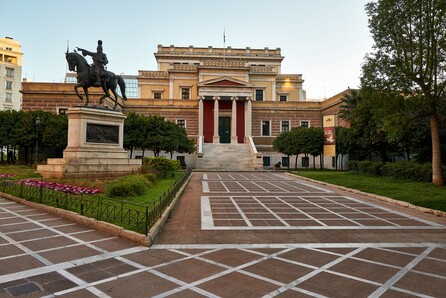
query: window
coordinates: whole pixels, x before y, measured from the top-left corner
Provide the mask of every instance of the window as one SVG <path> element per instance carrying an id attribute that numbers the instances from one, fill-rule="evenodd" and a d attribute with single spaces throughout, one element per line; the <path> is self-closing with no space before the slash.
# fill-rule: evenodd
<path id="1" fill-rule="evenodd" d="M 190 99 L 190 88 L 181 88 L 181 98 L 184 99 Z"/>
<path id="2" fill-rule="evenodd" d="M 302 166 L 306 168 L 310 167 L 309 166 L 309 157 L 302 157 Z"/>
<path id="3" fill-rule="evenodd" d="M 282 121 L 281 124 L 281 132 L 288 132 L 290 129 L 290 121 Z"/>
<path id="4" fill-rule="evenodd" d="M 68 110 L 68 108 L 58 108 L 58 114 L 61 115 L 65 115 Z"/>
<path id="5" fill-rule="evenodd" d="M 161 92 L 154 92 L 153 94 L 153 98 L 156 99 L 161 99 L 162 97 L 162 96 Z"/>
<path id="6" fill-rule="evenodd" d="M 266 156 L 264 156 L 263 159 L 263 166 L 270 166 L 270 157 Z"/>
<path id="7" fill-rule="evenodd" d="M 269 120 L 266 120 L 262 121 L 262 136 L 270 136 L 270 122 Z"/>
<path id="8" fill-rule="evenodd" d="M 309 121 L 300 121 L 300 127 L 305 128 L 309 128 Z"/>
<path id="9" fill-rule="evenodd" d="M 14 69 L 10 68 L 6 68 L 6 77 L 14 77 Z"/>
<path id="10" fill-rule="evenodd" d="M 6 81 L 6 89 L 8 90 L 12 90 L 12 88 L 13 82 L 11 81 Z"/>
<path id="11" fill-rule="evenodd" d="M 10 47 L 6 47 L 7 52 L 8 51 L 12 51 L 13 49 Z"/>
<path id="12" fill-rule="evenodd" d="M 128 98 L 135 98 L 139 97 L 138 84 L 138 83 L 137 79 L 130 76 L 128 77 L 124 77 L 124 80 L 126 85 L 125 92 Z M 120 88 L 118 88 L 118 93 L 121 97 L 122 95 L 120 92 Z"/>
<path id="13" fill-rule="evenodd" d="M 12 102 L 12 93 L 5 93 L 5 102 Z"/>
<path id="14" fill-rule="evenodd" d="M 177 156 L 177 160 L 180 162 L 180 166 L 183 168 L 186 167 L 185 158 L 185 156 Z"/>
<path id="15" fill-rule="evenodd" d="M 264 94 L 263 89 L 256 89 L 255 92 L 255 100 L 258 101 L 262 101 L 264 100 L 263 96 L 264 98 Z"/>
<path id="16" fill-rule="evenodd" d="M 286 95 L 280 95 L 279 98 L 280 101 L 285 101 L 286 102 L 288 98 L 288 96 Z"/>
<path id="17" fill-rule="evenodd" d="M 185 129 L 186 129 L 186 120 L 184 119 L 177 119 L 176 122 L 177 125 Z"/>
<path id="18" fill-rule="evenodd" d="M 282 162 L 281 162 L 283 167 L 289 167 L 289 158 L 288 156 L 286 157 L 282 157 Z"/>

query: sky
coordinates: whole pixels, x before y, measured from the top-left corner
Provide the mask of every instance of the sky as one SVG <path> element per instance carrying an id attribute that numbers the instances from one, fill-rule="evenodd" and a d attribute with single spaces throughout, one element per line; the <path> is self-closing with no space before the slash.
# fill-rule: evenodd
<path id="1" fill-rule="evenodd" d="M 71 0 L 0 0 L 1 13 L 0 22 L 0 37 L 8 36 L 20 42 L 24 53 L 22 77 L 35 82 L 63 82 L 67 67 L 65 56 L 68 41 L 71 52 L 76 46 L 95 52 L 98 39 L 103 40 L 103 48 L 109 60 L 108 70 L 120 74 L 137 75 L 139 70 L 158 70 L 154 55 L 158 44 L 167 45 L 205 47 L 223 47 L 223 32 L 225 32 L 225 45 L 234 48 L 280 48 L 283 57 L 281 74 L 302 74 L 304 80 L 303 87 L 307 94 L 307 99 L 325 99 L 349 88 L 357 88 L 365 55 L 372 50 L 373 41 L 368 26 L 368 20 L 364 7 L 369 0 L 178 0 Z"/>

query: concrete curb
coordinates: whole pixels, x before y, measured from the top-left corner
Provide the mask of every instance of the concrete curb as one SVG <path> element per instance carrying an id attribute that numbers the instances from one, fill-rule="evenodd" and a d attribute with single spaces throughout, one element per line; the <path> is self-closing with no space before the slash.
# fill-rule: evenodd
<path id="1" fill-rule="evenodd" d="M 61 209 L 29 201 L 4 193 L 0 192 L 0 196 L 4 198 L 30 207 L 41 211 L 61 217 L 69 220 L 79 224 L 83 226 L 97 230 L 116 237 L 121 237 L 137 243 L 144 246 L 149 246 L 148 237 L 142 234 L 136 232 L 130 231 L 116 225 L 84 216 L 71 211 Z"/>
<path id="2" fill-rule="evenodd" d="M 151 228 L 148 233 L 147 239 L 149 248 L 151 245 L 152 247 L 152 245 L 156 238 L 158 234 L 161 230 L 163 226 L 168 219 L 172 210 L 175 206 L 185 189 L 187 187 L 192 176 L 192 174 L 191 174 L 180 189 L 176 194 L 175 197 L 170 204 L 164 211 L 160 218 L 157 221 Z"/>
<path id="3" fill-rule="evenodd" d="M 446 218 L 446 212 L 431 209 L 414 205 L 407 202 L 403 201 L 396 200 L 391 198 L 379 195 L 363 192 L 355 189 L 351 189 L 346 187 L 332 184 L 308 178 L 287 172 L 285 174 L 292 177 L 297 177 L 300 179 L 318 184 L 335 188 L 345 191 L 364 196 L 390 203 L 407 208 L 413 209 L 425 213 L 436 215 L 436 216 Z"/>

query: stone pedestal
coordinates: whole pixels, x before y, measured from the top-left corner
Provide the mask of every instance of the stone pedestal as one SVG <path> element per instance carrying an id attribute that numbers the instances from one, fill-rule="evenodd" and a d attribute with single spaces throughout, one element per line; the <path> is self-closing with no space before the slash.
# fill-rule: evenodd
<path id="1" fill-rule="evenodd" d="M 142 160 L 129 159 L 127 153 L 123 148 L 124 119 L 127 117 L 120 112 L 106 109 L 82 107 L 78 108 L 71 108 L 67 111 L 68 119 L 68 145 L 63 154 L 63 158 L 57 159 L 47 159 L 47 165 L 39 165 L 36 170 L 45 178 L 58 177 L 56 178 L 69 177 L 105 177 L 122 175 L 133 172 L 137 172 L 142 164 Z"/>

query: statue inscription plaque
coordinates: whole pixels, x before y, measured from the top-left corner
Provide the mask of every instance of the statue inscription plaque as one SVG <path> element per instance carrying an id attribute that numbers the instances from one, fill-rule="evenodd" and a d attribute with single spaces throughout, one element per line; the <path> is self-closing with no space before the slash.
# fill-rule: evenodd
<path id="1" fill-rule="evenodd" d="M 100 143 L 115 144 L 119 144 L 119 126 L 109 125 L 103 125 L 97 124 L 87 123 L 86 136 L 86 142 L 91 143 Z"/>

